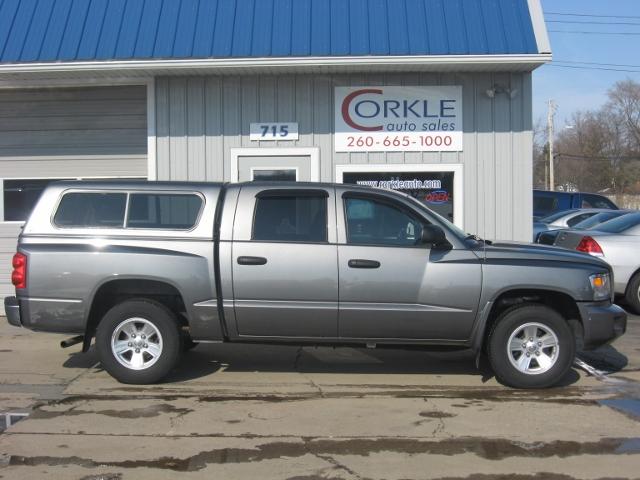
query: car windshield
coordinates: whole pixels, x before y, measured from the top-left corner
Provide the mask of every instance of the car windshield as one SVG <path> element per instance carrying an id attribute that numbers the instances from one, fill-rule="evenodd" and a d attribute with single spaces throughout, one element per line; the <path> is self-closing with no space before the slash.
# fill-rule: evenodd
<path id="1" fill-rule="evenodd" d="M 566 210 L 558 212 L 555 213 L 542 218 L 538 219 L 538 222 L 547 224 L 559 219 L 567 215 L 577 211 L 577 210 L 573 209 L 575 210 Z"/>
<path id="2" fill-rule="evenodd" d="M 619 217 L 608 221 L 603 223 L 596 228 L 593 229 L 595 230 L 608 233 L 620 233 L 625 231 L 640 224 L 640 212 L 636 213 L 632 213 L 625 215 Z"/>
<path id="3" fill-rule="evenodd" d="M 629 212 L 616 212 L 605 212 L 597 214 L 580 222 L 573 226 L 574 229 L 586 230 L 587 229 L 593 229 L 599 225 L 603 223 L 626 214 Z"/>

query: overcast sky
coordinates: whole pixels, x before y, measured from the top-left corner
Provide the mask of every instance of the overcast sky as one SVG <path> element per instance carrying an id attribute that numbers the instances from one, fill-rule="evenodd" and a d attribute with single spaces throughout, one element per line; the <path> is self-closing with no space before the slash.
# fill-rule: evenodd
<path id="1" fill-rule="evenodd" d="M 542 0 L 554 59 L 553 64 L 541 67 L 533 73 L 533 102 L 534 122 L 543 116 L 546 120 L 547 100 L 553 97 L 559 108 L 556 117 L 556 124 L 559 129 L 566 123 L 570 123 L 571 113 L 577 110 L 598 108 L 606 99 L 606 92 L 616 81 L 631 78 L 640 82 L 640 0 Z M 617 32 L 618 34 L 557 33 L 553 30 L 588 32 Z M 554 15 L 551 13 L 562 13 L 581 14 L 581 16 Z M 555 63 L 574 67 L 583 66 L 589 68 L 562 68 Z M 633 70 L 633 72 L 611 71 L 601 69 Z M 590 65 L 560 62 L 590 62 Z M 588 23 L 567 23 L 563 22 L 592 22 Z M 593 65 L 595 63 L 616 65 Z M 605 16 L 620 16 L 620 19 Z M 631 16 L 637 18 L 621 18 Z M 631 65 L 631 67 L 617 65 Z"/>

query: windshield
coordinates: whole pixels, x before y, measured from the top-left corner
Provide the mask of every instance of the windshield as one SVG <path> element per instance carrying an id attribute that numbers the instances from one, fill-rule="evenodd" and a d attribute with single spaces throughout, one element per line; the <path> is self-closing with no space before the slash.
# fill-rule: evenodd
<path id="1" fill-rule="evenodd" d="M 542 218 L 538 219 L 538 222 L 543 223 L 547 223 L 547 224 L 559 219 L 569 214 L 578 211 L 574 209 L 575 210 L 566 210 L 558 212 L 555 213 Z"/>
<path id="2" fill-rule="evenodd" d="M 608 221 L 603 223 L 596 228 L 593 229 L 595 230 L 608 233 L 620 233 L 625 231 L 635 226 L 640 224 L 640 212 L 636 213 L 632 213 L 625 215 L 619 217 Z"/>
<path id="3" fill-rule="evenodd" d="M 623 215 L 627 214 L 629 212 L 619 212 L 605 212 L 597 214 L 578 223 L 573 226 L 574 229 L 578 229 L 582 230 L 591 229 L 605 222 Z"/>

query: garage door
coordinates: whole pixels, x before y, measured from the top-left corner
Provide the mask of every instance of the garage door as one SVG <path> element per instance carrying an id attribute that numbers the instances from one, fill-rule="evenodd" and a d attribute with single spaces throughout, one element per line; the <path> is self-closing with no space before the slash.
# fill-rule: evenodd
<path id="1" fill-rule="evenodd" d="M 146 86 L 117 86 L 111 87 L 56 88 L 44 89 L 0 89 L 0 298 L 14 293 L 10 281 L 10 262 L 16 246 L 17 236 L 23 221 L 43 187 L 52 179 L 91 177 L 145 177 L 147 172 Z"/>

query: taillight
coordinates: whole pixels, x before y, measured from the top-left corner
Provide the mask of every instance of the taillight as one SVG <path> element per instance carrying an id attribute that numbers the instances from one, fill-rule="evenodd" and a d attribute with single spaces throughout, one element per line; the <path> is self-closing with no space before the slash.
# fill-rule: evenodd
<path id="1" fill-rule="evenodd" d="M 587 253 L 594 256 L 604 256 L 602 249 L 595 239 L 589 236 L 584 236 L 581 240 L 575 250 L 582 252 Z"/>
<path id="2" fill-rule="evenodd" d="M 22 289 L 26 288 L 27 274 L 27 259 L 26 255 L 18 252 L 13 257 L 12 263 L 13 269 L 11 277 L 12 284 L 14 285 L 16 289 Z"/>

